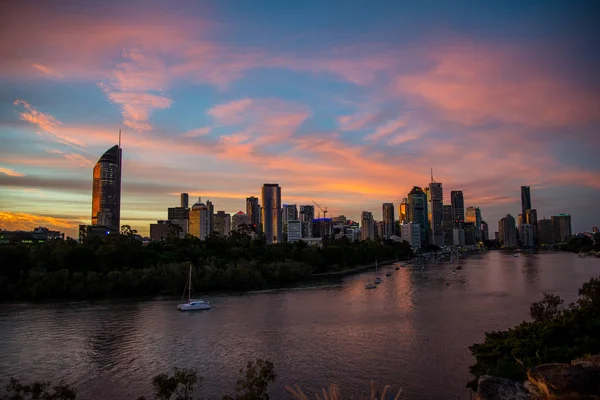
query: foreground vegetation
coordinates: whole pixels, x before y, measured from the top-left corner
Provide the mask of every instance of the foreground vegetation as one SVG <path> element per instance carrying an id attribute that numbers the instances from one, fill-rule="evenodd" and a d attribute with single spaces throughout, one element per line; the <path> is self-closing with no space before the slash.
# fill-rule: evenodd
<path id="1" fill-rule="evenodd" d="M 73 240 L 53 241 L 36 244 L 0 244 L 0 300 L 26 300 L 171 295 L 181 295 L 187 282 L 189 265 L 193 265 L 193 288 L 195 292 L 218 290 L 248 290 L 284 285 L 308 278 L 313 274 L 343 270 L 360 265 L 373 263 L 375 259 L 409 258 L 412 253 L 409 244 L 389 241 L 368 241 L 352 243 L 346 239 L 324 242 L 322 248 L 310 246 L 303 242 L 267 245 L 263 237 L 252 238 L 247 231 L 239 230 L 226 237 L 212 235 L 204 241 L 191 237 L 183 239 L 172 238 L 162 242 L 151 243 L 145 246 L 132 235 L 110 235 L 103 238 L 94 237 L 81 244 Z"/>
<path id="2" fill-rule="evenodd" d="M 530 311 L 531 321 L 522 323 L 505 331 L 486 333 L 484 342 L 469 347 L 477 362 L 469 368 L 471 373 L 475 378 L 466 386 L 476 389 L 478 378 L 482 375 L 493 375 L 520 381 L 526 379 L 527 371 L 537 365 L 556 362 L 567 363 L 576 358 L 591 354 L 600 354 L 600 278 L 593 278 L 580 288 L 578 301 L 565 308 L 561 297 L 545 294 L 542 301 L 532 304 Z"/>
<path id="3" fill-rule="evenodd" d="M 240 369 L 234 395 L 224 395 L 221 400 L 269 400 L 268 385 L 276 380 L 276 375 L 273 363 L 262 359 L 258 359 L 254 362 L 248 362 L 245 368 Z M 196 370 L 190 369 L 179 369 L 175 368 L 172 375 L 160 374 L 151 379 L 155 400 L 190 400 L 200 398 L 194 395 L 201 390 L 202 377 L 197 374 Z M 0 400 L 77 400 L 77 390 L 62 382 L 54 386 L 49 382 L 38 382 L 28 385 L 23 385 L 17 380 L 12 377 L 5 387 L 6 393 Z M 341 393 L 338 386 L 332 385 L 328 390 L 323 389 L 324 399 L 341 400 Z M 295 398 L 299 400 L 309 400 L 297 385 L 294 389 L 286 385 L 286 390 Z M 370 400 L 383 400 L 389 387 L 385 387 L 382 392 L 377 391 L 372 382 Z M 151 400 L 142 395 L 136 400 Z M 399 398 L 401 391 L 399 391 L 394 400 Z M 315 397 L 319 399 L 319 393 Z"/>

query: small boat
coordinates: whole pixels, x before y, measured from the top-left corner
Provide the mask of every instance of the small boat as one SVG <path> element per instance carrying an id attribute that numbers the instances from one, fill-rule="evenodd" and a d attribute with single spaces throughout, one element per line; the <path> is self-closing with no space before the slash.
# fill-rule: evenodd
<path id="1" fill-rule="evenodd" d="M 382 281 L 380 277 L 378 275 L 375 280 L 375 284 L 379 284 L 383 282 Z M 378 267 L 377 260 L 375 260 L 375 268 L 376 266 L 375 271 L 375 272 L 377 276 Z"/>
<path id="2" fill-rule="evenodd" d="M 392 273 L 388 271 L 387 273 L 386 271 L 386 276 L 388 276 L 388 277 L 392 275 Z"/>
<path id="3" fill-rule="evenodd" d="M 181 311 L 188 311 L 203 310 L 212 309 L 209 303 L 202 300 L 191 300 L 191 279 L 192 267 L 190 263 L 189 276 L 187 285 L 188 291 L 188 301 L 189 302 L 177 305 L 177 309 Z"/>
<path id="4" fill-rule="evenodd" d="M 405 263 L 400 265 L 402 266 L 400 267 L 406 267 L 409 265 Z"/>
<path id="5" fill-rule="evenodd" d="M 373 283 L 369 283 L 365 285 L 365 289 L 376 289 L 377 287 L 377 285 Z"/>
<path id="6" fill-rule="evenodd" d="M 519 257 L 519 254 L 518 253 L 514 253 L 513 256 L 515 257 Z"/>
<path id="7" fill-rule="evenodd" d="M 396 265 L 395 270 L 399 270 L 400 268 L 401 267 L 397 266 Z"/>

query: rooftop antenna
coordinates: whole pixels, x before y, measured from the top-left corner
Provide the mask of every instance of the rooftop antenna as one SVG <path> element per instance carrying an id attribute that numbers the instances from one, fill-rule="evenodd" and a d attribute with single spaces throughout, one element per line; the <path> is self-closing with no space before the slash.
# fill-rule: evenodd
<path id="1" fill-rule="evenodd" d="M 118 147 L 121 148 L 121 129 L 119 129 L 119 134 L 118 143 Z"/>

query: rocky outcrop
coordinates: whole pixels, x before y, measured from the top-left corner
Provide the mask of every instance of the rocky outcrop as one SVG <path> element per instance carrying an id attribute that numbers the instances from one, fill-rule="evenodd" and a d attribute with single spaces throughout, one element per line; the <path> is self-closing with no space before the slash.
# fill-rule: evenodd
<path id="1" fill-rule="evenodd" d="M 499 400 L 503 399 L 526 400 L 540 400 L 544 399 L 563 400 L 572 400 L 579 399 L 600 400 L 600 355 L 594 355 L 573 360 L 570 364 L 556 363 L 539 365 L 528 372 L 528 382 L 517 382 L 506 379 L 486 375 L 479 377 L 477 398 L 481 400 Z"/>

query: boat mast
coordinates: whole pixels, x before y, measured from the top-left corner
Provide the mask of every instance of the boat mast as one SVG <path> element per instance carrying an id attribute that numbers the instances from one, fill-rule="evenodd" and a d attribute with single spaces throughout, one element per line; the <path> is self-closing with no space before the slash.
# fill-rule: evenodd
<path id="1" fill-rule="evenodd" d="M 191 302 L 191 277 L 192 269 L 192 265 L 190 262 L 189 273 L 189 277 L 188 294 L 188 303 Z"/>

